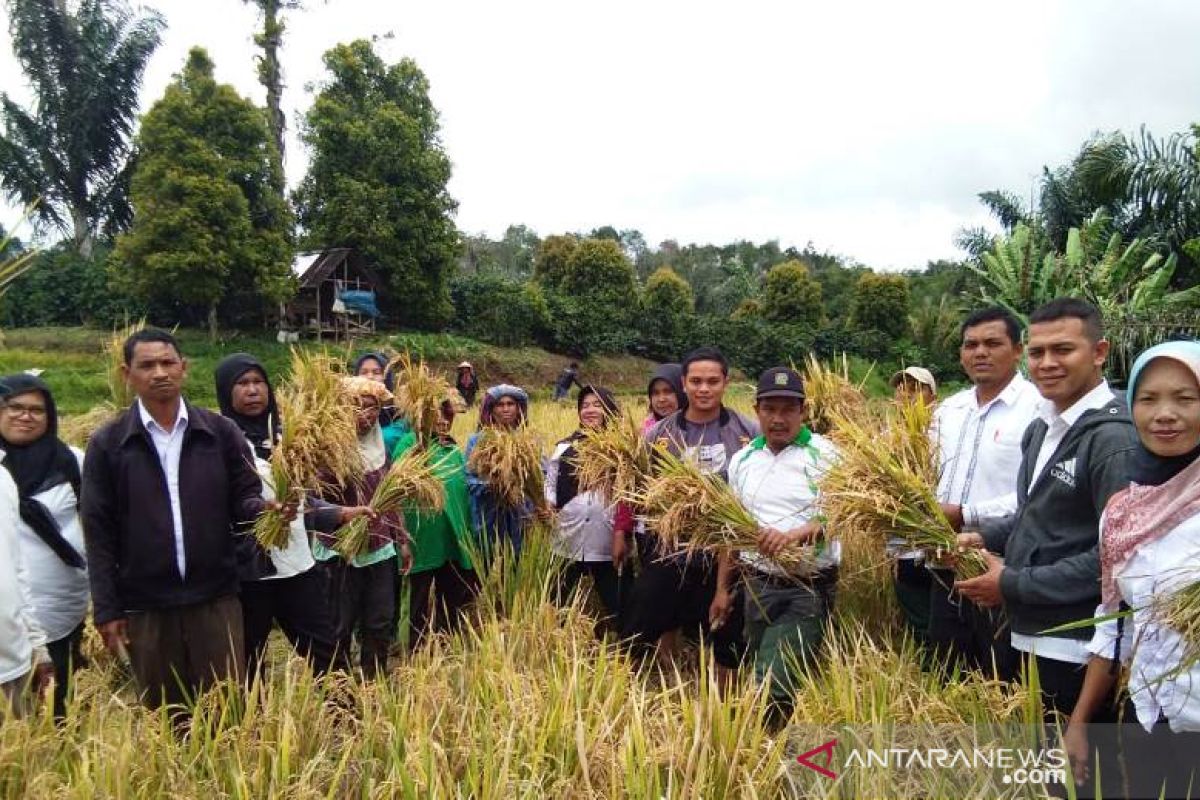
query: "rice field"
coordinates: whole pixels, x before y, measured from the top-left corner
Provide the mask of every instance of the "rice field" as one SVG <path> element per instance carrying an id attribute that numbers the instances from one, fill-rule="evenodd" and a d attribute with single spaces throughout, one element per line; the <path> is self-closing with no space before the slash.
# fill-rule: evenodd
<path id="1" fill-rule="evenodd" d="M 105 653 L 90 628 L 85 649 L 90 665 L 78 674 L 73 710 L 59 729 L 45 712 L 0 723 L 0 798 L 392 798 L 547 798 L 1040 797 L 1038 788 L 1004 783 L 988 770 L 944 770 L 903 775 L 884 769 L 856 769 L 828 779 L 799 764 L 797 758 L 855 723 L 862 741 L 895 742 L 897 725 L 921 741 L 974 740 L 978 725 L 1026 726 L 1041 717 L 1032 692 L 970 675 L 939 677 L 921 669 L 919 654 L 902 635 L 888 582 L 876 563 L 845 563 L 825 658 L 802 680 L 794 713 L 787 725 L 771 724 L 763 693 L 744 670 L 725 685 L 701 648 L 687 648 L 672 668 L 636 661 L 616 642 L 598 639 L 586 599 L 561 609 L 552 602 L 557 571 L 545 529 L 530 534 L 519 562 L 502 554 L 483 578 L 482 594 L 456 634 L 430 636 L 420 649 L 393 659 L 389 679 L 367 684 L 340 675 L 316 679 L 280 638 L 272 642 L 269 671 L 248 692 L 228 684 L 201 698 L 188 736 L 177 736 L 167 716 L 138 706 L 124 670 Z M 533 402 L 530 422 L 546 449 L 576 426 L 574 403 Z M 461 444 L 476 425 L 477 408 L 457 416 L 452 432 Z M 749 395 L 741 388 L 730 396 L 731 406 L 749 414 Z M 644 399 L 626 395 L 622 405 L 636 414 L 644 413 Z"/>

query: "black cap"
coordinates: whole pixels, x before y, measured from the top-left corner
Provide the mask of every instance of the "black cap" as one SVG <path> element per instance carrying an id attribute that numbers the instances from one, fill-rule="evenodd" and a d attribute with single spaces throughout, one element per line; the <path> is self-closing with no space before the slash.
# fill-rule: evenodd
<path id="1" fill-rule="evenodd" d="M 755 398 L 760 399 L 774 397 L 788 397 L 802 400 L 806 397 L 802 377 L 793 369 L 781 366 L 768 369 L 760 376 Z"/>

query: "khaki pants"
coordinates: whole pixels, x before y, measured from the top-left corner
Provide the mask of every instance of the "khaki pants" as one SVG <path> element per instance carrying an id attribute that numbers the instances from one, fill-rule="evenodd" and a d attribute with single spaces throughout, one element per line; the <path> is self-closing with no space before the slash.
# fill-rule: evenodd
<path id="1" fill-rule="evenodd" d="M 128 618 L 129 654 L 134 674 L 144 703 L 150 707 L 191 703 L 199 693 L 221 680 L 238 677 L 244 661 L 244 641 L 242 612 L 238 597 L 231 595 L 194 605 L 131 613 Z"/>

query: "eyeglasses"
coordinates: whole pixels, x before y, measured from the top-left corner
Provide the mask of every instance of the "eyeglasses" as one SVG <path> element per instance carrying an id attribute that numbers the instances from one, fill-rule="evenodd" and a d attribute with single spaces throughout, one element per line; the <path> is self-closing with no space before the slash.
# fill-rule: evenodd
<path id="1" fill-rule="evenodd" d="M 40 419 L 46 417 L 47 413 L 46 407 L 42 406 L 27 406 L 22 404 L 10 403 L 3 406 L 5 412 L 13 417 L 20 417 L 26 415 L 34 419 Z"/>

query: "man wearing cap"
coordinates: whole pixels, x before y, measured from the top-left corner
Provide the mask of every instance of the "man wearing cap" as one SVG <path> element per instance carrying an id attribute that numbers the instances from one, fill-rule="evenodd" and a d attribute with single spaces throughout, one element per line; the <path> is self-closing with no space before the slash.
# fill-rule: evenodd
<path id="1" fill-rule="evenodd" d="M 1041 398 L 1036 387 L 1017 371 L 1023 352 L 1020 323 L 1007 310 L 995 306 L 971 313 L 961 326 L 960 364 L 973 385 L 943 401 L 935 412 L 934 419 L 940 462 L 937 496 L 948 519 L 956 529 L 978 530 L 994 521 L 1008 517 L 1017 510 L 1017 477 L 1022 457 L 1021 440 L 1028 425 L 1037 416 Z M 941 656 L 957 657 L 971 667 L 1007 677 L 1016 669 L 1016 655 L 1009 646 L 1007 636 L 996 636 L 1000 617 L 964 599 L 950 589 L 954 578 L 952 570 L 934 570 L 930 599 L 929 641 Z"/>
<path id="2" fill-rule="evenodd" d="M 927 406 L 931 406 L 935 404 L 937 397 L 937 383 L 932 373 L 927 368 L 916 366 L 911 366 L 893 374 L 890 380 L 890 384 L 894 390 L 897 401 L 908 400 L 919 396 Z"/>
<path id="3" fill-rule="evenodd" d="M 758 381 L 755 410 L 762 433 L 734 455 L 729 466 L 729 485 L 761 526 L 756 550 L 738 552 L 737 561 L 727 557 L 720 561 L 717 594 L 712 604 L 713 624 L 722 622 L 732 595 L 733 581 L 739 570 L 746 585 L 744 612 L 748 652 L 753 658 L 755 678 L 767 684 L 773 707 L 786 714 L 791 705 L 798 668 L 810 662 L 819 650 L 832 609 L 840 552 L 840 542 L 827 538 L 818 509 L 820 479 L 836 455 L 836 448 L 826 439 L 807 428 L 804 386 L 798 373 L 782 366 L 765 371 Z M 774 557 L 790 548 L 805 548 L 811 556 L 811 565 L 799 571 L 785 569 Z"/>
<path id="4" fill-rule="evenodd" d="M 893 584 L 896 597 L 909 634 L 918 645 L 923 646 L 927 643 L 927 632 L 929 626 L 932 578 L 925 566 L 923 552 L 906 547 L 903 538 L 893 538 L 888 542 L 887 549 L 889 555 L 895 559 L 895 570 L 893 574 Z M 927 407 L 936 404 L 937 392 L 936 380 L 929 370 L 923 367 L 911 366 L 892 374 L 890 383 L 894 391 L 894 398 L 897 403 L 923 402 Z"/>

